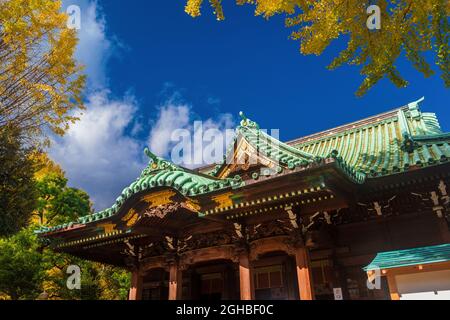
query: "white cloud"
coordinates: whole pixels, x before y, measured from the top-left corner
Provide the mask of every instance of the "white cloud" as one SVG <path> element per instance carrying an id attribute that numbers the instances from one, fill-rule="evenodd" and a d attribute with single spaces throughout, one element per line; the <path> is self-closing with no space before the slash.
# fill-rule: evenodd
<path id="1" fill-rule="evenodd" d="M 72 125 L 64 137 L 54 137 L 49 153 L 52 158 L 61 165 L 69 181 L 69 185 L 87 191 L 97 211 L 111 206 L 124 188 L 133 182 L 149 162 L 143 154 L 143 149 L 147 143 L 153 152 L 167 158 L 174 145 L 171 136 L 174 130 L 183 129 L 193 132 L 193 122 L 196 118 L 190 105 L 179 102 L 180 96 L 176 92 L 159 108 L 156 118 L 151 121 L 151 130 L 144 121 L 135 120 L 141 119 L 138 106 L 133 96 L 128 95 L 122 98 L 112 98 L 108 89 L 106 64 L 117 43 L 106 36 L 106 21 L 96 1 L 84 0 L 63 0 L 63 10 L 73 4 L 81 6 L 81 30 L 79 30 L 79 41 L 76 56 L 85 65 L 88 78 L 86 109 L 76 123 Z M 234 125 L 232 116 L 228 114 L 220 114 L 216 117 L 210 118 L 203 122 L 203 130 L 214 129 L 222 131 Z M 170 84 L 166 84 L 165 88 L 174 87 Z"/>
<path id="2" fill-rule="evenodd" d="M 226 143 L 230 141 L 230 136 L 227 130 L 234 128 L 234 121 L 232 115 L 228 113 L 223 113 L 219 114 L 214 118 L 209 118 L 201 122 L 201 127 L 194 127 L 195 116 L 190 105 L 182 103 L 175 102 L 175 99 L 169 99 L 166 103 L 160 107 L 158 117 L 151 130 L 148 140 L 148 144 L 151 151 L 158 155 L 166 158 L 171 157 L 170 161 L 189 167 L 197 167 L 203 164 L 211 162 L 211 157 L 205 160 L 204 153 L 204 148 L 213 143 L 222 142 L 223 147 L 226 147 Z M 218 139 L 208 142 L 194 143 L 196 133 L 204 135 L 208 130 L 210 131 L 214 130 Z M 189 143 L 183 143 L 183 153 L 182 157 L 178 152 L 172 155 L 173 148 L 181 142 L 186 136 L 185 134 L 189 135 Z M 215 158 L 217 159 L 221 158 L 222 153 Z M 174 133 L 176 133 L 176 137 L 174 141 Z"/>
<path id="3" fill-rule="evenodd" d="M 172 101 L 168 101 L 166 104 L 160 107 L 159 115 L 150 133 L 149 139 L 149 144 L 150 150 L 159 156 L 167 156 L 170 150 L 172 144 L 171 141 L 171 135 L 175 130 L 189 128 L 190 124 L 190 107 L 186 105 L 175 105 Z"/>
<path id="4" fill-rule="evenodd" d="M 70 185 L 88 191 L 97 211 L 111 206 L 124 188 L 133 182 L 140 174 L 147 164 L 148 160 L 143 152 L 146 142 L 135 135 L 135 131 L 145 132 L 145 126 L 140 122 L 136 121 L 138 113 L 138 107 L 134 98 L 129 96 L 119 100 L 109 98 L 109 91 L 103 90 L 90 95 L 86 103 L 86 111 L 80 116 L 80 120 L 73 124 L 64 137 L 54 138 L 49 152 L 51 157 L 65 170 Z M 168 157 L 175 142 L 171 140 L 172 132 L 178 129 L 186 129 L 193 135 L 194 131 L 193 122 L 194 116 L 190 106 L 185 104 L 177 104 L 172 101 L 168 102 L 159 108 L 159 112 L 152 128 L 149 132 L 147 142 L 153 152 L 163 157 Z M 234 124 L 231 114 L 220 114 L 214 119 L 210 118 L 202 122 L 204 131 L 214 129 L 223 132 L 228 128 L 232 128 Z M 195 148 L 193 152 L 203 152 Z M 190 167 L 193 165 L 185 164 Z"/>
<path id="5" fill-rule="evenodd" d="M 69 6 L 76 5 L 80 7 L 81 13 L 81 28 L 78 32 L 78 43 L 76 53 L 76 59 L 85 66 L 85 73 L 88 79 L 86 91 L 88 95 L 85 102 L 86 110 L 80 118 L 69 130 L 63 138 L 55 137 L 51 148 L 49 152 L 51 157 L 63 167 L 69 180 L 69 185 L 83 189 L 89 193 L 96 209 L 101 209 L 111 206 L 124 187 L 128 185 L 135 179 L 146 164 L 143 155 L 141 141 L 133 137 L 140 131 L 141 124 L 135 120 L 138 110 L 134 97 L 126 96 L 120 99 L 111 99 L 109 96 L 106 65 L 118 42 L 109 39 L 106 34 L 106 20 L 97 1 L 85 0 L 63 0 L 62 10 L 66 11 Z M 129 127 L 132 134 L 126 133 Z"/>
<path id="6" fill-rule="evenodd" d="M 124 187 L 128 186 L 139 174 L 146 164 L 143 154 L 143 144 L 137 139 L 126 133 L 127 128 L 135 126 L 134 119 L 137 111 L 137 107 L 132 97 L 127 97 L 122 100 L 112 100 L 108 98 L 108 92 L 103 91 L 92 94 L 86 104 L 87 109 L 78 122 L 73 125 L 64 137 L 54 140 L 50 152 L 51 157 L 63 167 L 71 185 L 84 189 L 89 193 L 97 209 L 101 209 L 111 206 Z"/>
<path id="7" fill-rule="evenodd" d="M 203 128 L 204 130 L 213 129 L 218 129 L 222 131 L 226 129 L 234 128 L 235 124 L 235 122 L 232 114 L 228 113 L 219 113 L 215 119 L 208 118 L 203 124 Z"/>

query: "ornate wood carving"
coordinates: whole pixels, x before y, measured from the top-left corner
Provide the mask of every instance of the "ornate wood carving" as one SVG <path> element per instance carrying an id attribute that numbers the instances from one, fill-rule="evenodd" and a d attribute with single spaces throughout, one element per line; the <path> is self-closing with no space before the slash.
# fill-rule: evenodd
<path id="1" fill-rule="evenodd" d="M 370 204 L 362 203 L 358 203 L 359 206 L 361 206 L 365 207 L 368 212 L 373 212 L 378 216 L 383 216 L 383 214 L 390 214 L 392 213 L 392 209 L 391 202 L 397 198 L 397 196 L 394 196 L 389 199 L 385 201 L 376 201 Z"/>
<path id="2" fill-rule="evenodd" d="M 147 271 L 153 269 L 159 269 L 159 268 L 163 269 L 167 268 L 167 263 L 164 257 L 160 256 L 156 257 L 154 257 L 144 258 L 140 263 L 141 268 L 143 271 Z"/>
<path id="3" fill-rule="evenodd" d="M 224 230 L 218 232 L 214 232 L 202 234 L 198 234 L 192 235 L 186 238 L 181 240 L 181 244 L 180 248 L 182 252 L 204 248 L 213 247 L 232 244 L 233 243 L 233 239 L 232 235 Z"/>
<path id="4" fill-rule="evenodd" d="M 198 212 L 200 208 L 195 202 L 188 200 L 189 201 L 182 202 L 162 204 L 158 206 L 148 208 L 143 212 L 143 216 L 149 218 L 155 218 L 164 219 L 170 213 L 175 212 L 182 208 L 188 210 L 192 212 Z"/>
<path id="5" fill-rule="evenodd" d="M 105 234 L 109 234 L 115 231 L 116 231 L 116 226 L 118 225 L 111 223 L 106 223 L 102 224 L 97 225 L 97 227 L 102 228 L 103 228 Z"/>
<path id="6" fill-rule="evenodd" d="M 298 224 L 297 213 L 296 215 L 293 211 L 293 208 L 289 206 L 290 207 L 286 207 L 285 210 L 287 213 L 289 217 L 290 222 L 293 227 L 293 228 L 297 229 L 299 228 Z"/>
<path id="7" fill-rule="evenodd" d="M 430 209 L 436 214 L 438 218 L 448 218 L 449 212 L 449 208 L 450 198 L 447 193 L 447 189 L 444 181 L 442 179 L 438 186 L 436 191 L 427 192 L 423 193 L 410 193 L 418 199 L 420 199 L 418 206 L 419 206 L 425 209 Z"/>
<path id="8" fill-rule="evenodd" d="M 242 225 L 238 223 L 234 223 L 234 227 L 235 235 L 236 235 L 238 239 L 245 239 L 246 237 L 245 230 Z"/>
<path id="9" fill-rule="evenodd" d="M 125 222 L 127 227 L 130 227 L 134 225 L 140 220 L 140 216 L 134 209 L 130 209 L 126 215 L 121 219 L 124 223 Z"/>
<path id="10" fill-rule="evenodd" d="M 143 214 L 145 216 L 143 217 L 164 219 L 168 214 L 174 212 L 178 210 L 182 207 L 182 203 L 170 203 L 168 204 L 160 205 L 157 207 L 153 207 L 146 209 Z"/>
<path id="11" fill-rule="evenodd" d="M 266 223 L 249 226 L 248 231 L 248 238 L 250 241 L 274 236 L 287 235 L 294 230 L 289 221 L 279 219 L 277 220 L 270 221 Z"/>
<path id="12" fill-rule="evenodd" d="M 288 236 L 276 236 L 278 237 L 265 238 L 256 240 L 250 243 L 250 252 L 249 256 L 250 260 L 256 260 L 262 255 L 266 253 L 278 251 L 282 251 L 290 255 L 295 255 L 296 243 L 292 241 L 292 238 Z"/>
<path id="13" fill-rule="evenodd" d="M 212 200 L 217 204 L 216 208 L 218 209 L 222 209 L 233 206 L 233 201 L 230 197 L 234 194 L 230 192 L 224 194 L 223 194 L 222 194 L 212 197 Z"/>
<path id="14" fill-rule="evenodd" d="M 138 269 L 139 265 L 139 248 L 135 245 L 134 245 L 127 240 L 125 242 L 124 240 L 125 249 L 121 251 L 121 254 L 125 256 L 124 261 L 126 266 L 133 271 Z"/>
<path id="15" fill-rule="evenodd" d="M 170 190 L 166 190 L 164 191 L 156 192 L 142 197 L 141 200 L 149 204 L 150 207 L 157 207 L 159 206 L 171 204 L 173 202 L 170 198 L 177 194 L 176 193 L 176 192 Z"/>
<path id="16" fill-rule="evenodd" d="M 168 252 L 170 252 L 170 248 L 167 246 L 167 242 L 165 241 L 160 241 L 158 242 L 154 242 L 142 248 L 141 255 L 141 259 L 145 259 L 150 257 L 161 256 L 167 253 Z"/>
<path id="17" fill-rule="evenodd" d="M 130 270 L 135 270 L 139 267 L 147 270 L 152 268 L 161 267 L 167 268 L 169 260 L 173 261 L 168 257 L 177 256 L 176 249 L 174 243 L 174 238 L 166 237 L 165 241 L 153 242 L 143 246 L 139 246 L 127 241 L 124 242 L 125 248 L 120 252 L 124 257 L 125 264 Z"/>
<path id="18" fill-rule="evenodd" d="M 211 247 L 198 249 L 185 252 L 180 255 L 180 268 L 186 269 L 190 266 L 202 262 L 216 260 L 230 260 L 235 263 L 239 263 L 240 252 L 235 245 L 224 245 L 223 246 Z"/>
<path id="19" fill-rule="evenodd" d="M 308 217 L 303 217 L 301 226 L 302 232 L 305 236 L 309 232 L 319 229 L 323 224 L 330 225 L 335 224 L 339 221 L 340 209 L 339 210 L 331 212 L 326 211 L 322 212 L 318 212 Z"/>
<path id="20" fill-rule="evenodd" d="M 199 204 L 197 200 L 189 199 L 185 200 L 187 201 L 181 203 L 182 207 L 190 211 L 194 212 L 198 212 L 201 210 L 201 206 Z"/>

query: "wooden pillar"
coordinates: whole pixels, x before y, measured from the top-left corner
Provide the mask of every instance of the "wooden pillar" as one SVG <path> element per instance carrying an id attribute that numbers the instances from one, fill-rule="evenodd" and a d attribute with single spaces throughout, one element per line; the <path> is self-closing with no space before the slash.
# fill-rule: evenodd
<path id="1" fill-rule="evenodd" d="M 143 278 L 141 274 L 139 269 L 135 269 L 137 270 L 132 271 L 131 284 L 129 294 L 129 300 L 141 300 L 142 298 L 142 292 Z"/>
<path id="2" fill-rule="evenodd" d="M 239 270 L 240 292 L 240 299 L 243 300 L 252 300 L 254 297 L 253 293 L 252 278 L 251 274 L 249 258 L 247 253 L 242 253 L 239 257 Z"/>
<path id="3" fill-rule="evenodd" d="M 300 300 L 314 300 L 314 294 L 312 286 L 310 263 L 309 258 L 308 249 L 304 247 L 300 248 L 297 248 L 295 253 L 296 263 L 297 276 L 299 291 Z"/>
<path id="4" fill-rule="evenodd" d="M 389 289 L 391 300 L 400 300 L 400 295 L 398 292 L 397 281 L 396 283 L 395 275 L 391 274 L 389 274 L 388 273 L 387 278 Z"/>
<path id="5" fill-rule="evenodd" d="M 182 272 L 178 265 L 179 264 L 174 262 L 170 264 L 169 269 L 169 300 L 181 300 L 182 298 Z"/>
<path id="6" fill-rule="evenodd" d="M 442 240 L 446 243 L 450 243 L 450 231 L 448 223 L 446 218 L 439 218 L 438 221 L 440 231 L 442 238 Z"/>

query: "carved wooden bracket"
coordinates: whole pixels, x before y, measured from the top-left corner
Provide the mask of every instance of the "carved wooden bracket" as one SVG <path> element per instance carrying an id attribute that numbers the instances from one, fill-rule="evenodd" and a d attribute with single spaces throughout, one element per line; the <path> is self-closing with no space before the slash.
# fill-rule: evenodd
<path id="1" fill-rule="evenodd" d="M 279 237 L 265 238 L 257 240 L 250 243 L 250 251 L 249 256 L 250 260 L 258 260 L 261 255 L 272 252 L 278 251 L 282 251 L 290 255 L 295 255 L 296 250 L 298 243 L 289 236 L 277 236 Z"/>
<path id="2" fill-rule="evenodd" d="M 397 198 L 397 196 L 394 196 L 390 198 L 390 199 L 382 201 L 377 201 L 369 204 L 365 203 L 358 203 L 359 206 L 364 207 L 365 207 L 368 213 L 372 213 L 373 212 L 378 216 L 380 217 L 387 214 L 391 214 L 393 209 L 391 203 L 391 202 Z"/>
<path id="3" fill-rule="evenodd" d="M 143 271 L 148 271 L 152 269 L 165 269 L 167 265 L 165 260 L 164 257 L 160 256 L 161 257 L 152 257 L 143 259 L 140 263 L 140 266 Z"/>
<path id="4" fill-rule="evenodd" d="M 289 220 L 293 228 L 298 229 L 299 227 L 297 220 L 297 213 L 296 215 L 293 211 L 293 208 L 290 206 L 289 206 L 285 208 L 285 210 L 287 213 L 289 217 Z"/>
<path id="5" fill-rule="evenodd" d="M 183 253 L 180 256 L 180 267 L 185 269 L 192 265 L 202 262 L 216 260 L 230 260 L 236 263 L 239 261 L 239 257 L 240 251 L 236 249 L 236 246 L 232 245 L 223 246 L 194 250 Z"/>

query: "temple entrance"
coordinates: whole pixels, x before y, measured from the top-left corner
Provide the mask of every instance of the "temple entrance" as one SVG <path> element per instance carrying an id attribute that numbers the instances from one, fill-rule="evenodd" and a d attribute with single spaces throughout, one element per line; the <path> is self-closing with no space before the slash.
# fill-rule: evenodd
<path id="1" fill-rule="evenodd" d="M 316 260 L 311 262 L 312 277 L 316 300 L 334 300 L 334 295 L 333 288 L 340 288 L 342 287 L 339 280 L 336 276 L 337 274 L 337 270 L 333 268 L 333 263 L 332 259 L 322 259 L 320 260 Z"/>
<path id="2" fill-rule="evenodd" d="M 223 299 L 224 293 L 224 277 L 223 273 L 209 273 L 200 275 L 200 300 L 213 301 L 218 301 Z"/>
<path id="3" fill-rule="evenodd" d="M 169 280 L 169 273 L 164 270 L 165 269 L 159 268 L 161 269 L 153 269 L 147 272 L 147 274 L 143 277 L 142 294 L 142 300 L 167 300 L 169 292 L 168 286 Z"/>
<path id="4" fill-rule="evenodd" d="M 183 297 L 187 299 L 197 300 L 214 301 L 235 299 L 239 299 L 239 286 L 237 274 L 237 266 L 230 261 L 222 260 L 217 260 L 215 261 L 193 265 L 186 273 L 184 278 Z"/>
<path id="5" fill-rule="evenodd" d="M 252 268 L 255 299 L 258 300 L 294 300 L 299 299 L 297 280 L 295 265 L 295 259 L 282 252 L 275 252 L 264 255 L 256 261 L 252 262 L 253 270 Z"/>

